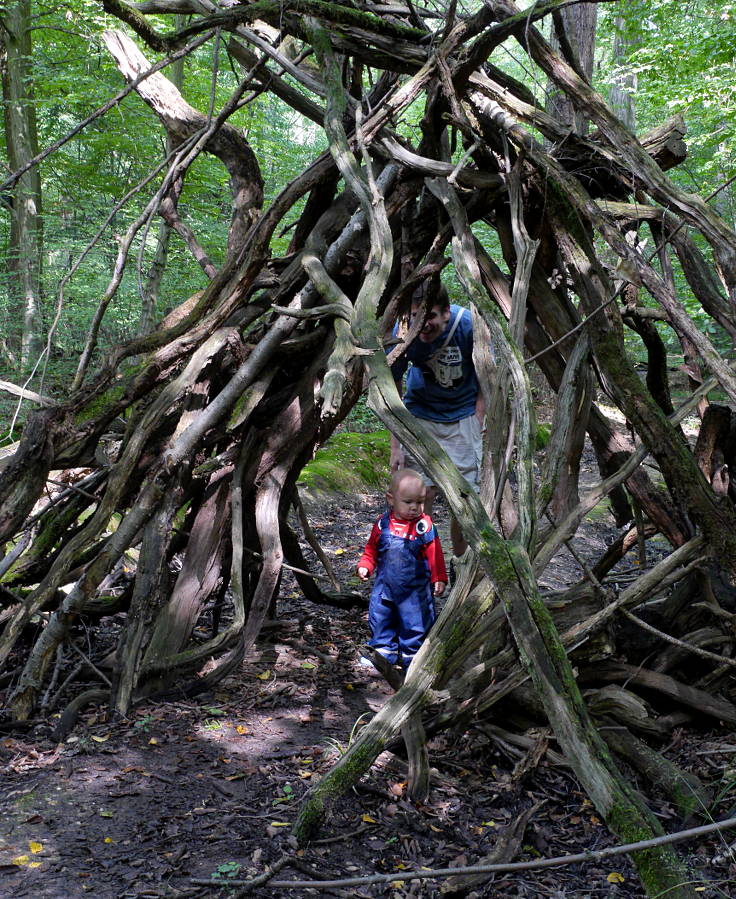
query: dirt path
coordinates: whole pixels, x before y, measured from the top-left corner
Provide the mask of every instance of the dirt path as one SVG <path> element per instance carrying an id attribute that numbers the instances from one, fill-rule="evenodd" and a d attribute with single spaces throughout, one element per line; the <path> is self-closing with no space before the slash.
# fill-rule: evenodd
<path id="1" fill-rule="evenodd" d="M 527 828 L 519 858 L 560 855 L 608 845 L 611 838 L 567 769 L 542 763 L 530 782 L 513 776 L 517 755 L 476 729 L 465 735 L 446 734 L 432 741 L 433 787 L 429 804 L 417 808 L 404 798 L 405 780 L 402 764 L 384 755 L 357 793 L 345 798 L 317 844 L 298 854 L 289 835 L 299 799 L 312 782 L 328 769 L 356 727 L 385 701 L 390 689 L 357 665 L 359 646 L 368 633 L 364 612 L 309 606 L 286 580 L 278 620 L 240 670 L 211 695 L 141 708 L 127 723 L 109 723 L 93 709 L 61 746 L 49 742 L 40 728 L 25 740 L 12 735 L 0 740 L 2 783 L 0 846 L 0 895 L 18 897 L 160 897 L 233 895 L 227 883 L 259 874 L 288 852 L 300 868 L 284 867 L 281 879 L 396 873 L 395 885 L 327 891 L 325 895 L 364 896 L 440 896 L 438 881 L 400 882 L 403 870 L 473 864 L 490 852 L 504 826 L 513 822 L 535 802 L 544 801 Z M 635 897 L 641 894 L 629 863 L 623 859 L 495 880 L 457 895 L 501 897 Z M 323 508 L 317 531 L 345 586 L 381 502 L 375 495 Z M 695 876 L 729 881 L 729 863 L 707 868 L 718 842 L 710 841 L 694 854 Z M 723 748 L 725 737 L 714 737 L 712 755 L 694 756 L 702 773 Z M 310 892 L 267 886 L 252 895 L 305 896 Z M 654 808 L 670 831 L 680 826 L 665 802 Z M 706 887 L 702 896 L 732 896 L 729 885 Z M 672 752 L 683 757 L 695 752 L 682 736 Z M 443 531 L 446 527 L 446 513 L 441 506 L 436 517 Z M 195 883 L 215 877 L 223 888 Z"/>

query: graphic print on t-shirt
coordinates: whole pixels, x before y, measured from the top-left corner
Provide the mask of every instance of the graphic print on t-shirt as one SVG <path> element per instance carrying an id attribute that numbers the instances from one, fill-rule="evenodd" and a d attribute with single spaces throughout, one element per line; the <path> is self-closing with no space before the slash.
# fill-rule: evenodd
<path id="1" fill-rule="evenodd" d="M 452 389 L 462 381 L 463 374 L 462 369 L 462 356 L 459 346 L 449 345 L 441 349 L 427 360 L 426 364 L 440 387 Z"/>

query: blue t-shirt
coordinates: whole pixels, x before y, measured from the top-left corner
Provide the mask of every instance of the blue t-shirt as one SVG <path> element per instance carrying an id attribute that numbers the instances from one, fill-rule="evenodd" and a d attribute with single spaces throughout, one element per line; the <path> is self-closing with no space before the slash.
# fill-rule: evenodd
<path id="1" fill-rule="evenodd" d="M 472 359 L 473 339 L 472 317 L 468 310 L 454 304 L 450 306 L 451 316 L 442 334 L 429 345 L 416 338 L 392 368 L 393 376 L 399 380 L 406 370 L 409 362 L 404 398 L 405 406 L 417 418 L 440 422 L 452 422 L 461 420 L 474 414 L 479 387 Z M 447 346 L 442 347 L 455 321 L 457 315 L 461 317 Z"/>

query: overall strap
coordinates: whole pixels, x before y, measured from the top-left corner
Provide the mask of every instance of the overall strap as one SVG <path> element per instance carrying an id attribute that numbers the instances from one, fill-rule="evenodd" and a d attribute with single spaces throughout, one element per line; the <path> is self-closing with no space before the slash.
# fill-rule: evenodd
<path id="1" fill-rule="evenodd" d="M 456 313 L 447 336 L 441 345 L 431 355 L 428 361 L 433 360 L 446 348 L 453 336 L 460 322 L 460 321 L 466 310 L 462 308 Z"/>

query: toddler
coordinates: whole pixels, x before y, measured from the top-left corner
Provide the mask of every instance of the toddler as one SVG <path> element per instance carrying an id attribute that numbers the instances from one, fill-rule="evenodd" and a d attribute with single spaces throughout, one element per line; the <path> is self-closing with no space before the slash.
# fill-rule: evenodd
<path id="1" fill-rule="evenodd" d="M 375 571 L 376 577 L 369 604 L 370 644 L 393 665 L 399 661 L 404 669 L 408 667 L 436 618 L 434 598 L 443 594 L 448 580 L 440 540 L 430 517 L 423 513 L 426 490 L 421 474 L 411 469 L 401 469 L 394 474 L 387 495 L 388 511 L 375 522 L 368 542 L 358 564 L 357 573 L 362 580 L 367 580 Z M 361 664 L 372 664 L 367 660 L 361 659 Z"/>

